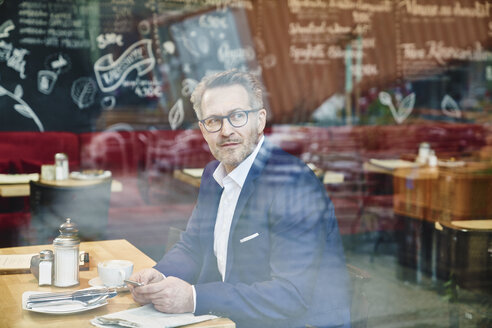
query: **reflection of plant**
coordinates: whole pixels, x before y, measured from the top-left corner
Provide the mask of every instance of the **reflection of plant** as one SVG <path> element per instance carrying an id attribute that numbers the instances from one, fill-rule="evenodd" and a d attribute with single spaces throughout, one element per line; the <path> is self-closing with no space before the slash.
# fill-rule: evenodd
<path id="1" fill-rule="evenodd" d="M 361 124 L 384 125 L 393 124 L 394 120 L 391 113 L 387 108 L 387 107 L 382 105 L 378 99 L 376 99 L 370 103 L 365 113 L 361 115 L 360 120 Z"/>
<path id="2" fill-rule="evenodd" d="M 443 295 L 444 300 L 446 300 L 451 303 L 455 303 L 457 301 L 458 295 L 458 290 L 459 288 L 457 284 L 456 285 L 456 280 L 454 272 L 450 272 L 449 280 L 444 283 L 444 297 Z"/>

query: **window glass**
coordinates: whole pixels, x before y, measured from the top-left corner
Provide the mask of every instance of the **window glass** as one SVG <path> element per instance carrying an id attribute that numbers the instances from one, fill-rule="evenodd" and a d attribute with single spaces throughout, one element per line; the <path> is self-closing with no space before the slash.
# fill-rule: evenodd
<path id="1" fill-rule="evenodd" d="M 489 0 L 424 1 L 352 0 L 274 1 L 270 0 L 194 1 L 163 1 L 99 0 L 77 1 L 50 0 L 8 1 L 0 1 L 0 174 L 38 174 L 47 181 L 56 177 L 55 153 L 65 153 L 72 179 L 79 181 L 112 177 L 112 186 L 95 190 L 74 205 L 66 205 L 77 196 L 49 196 L 61 204 L 48 210 L 28 192 L 8 196 L 5 188 L 0 196 L 0 242 L 2 247 L 49 243 L 57 236 L 60 220 L 69 215 L 79 224 L 82 240 L 126 239 L 158 262 L 173 243 L 168 231 L 184 230 L 196 204 L 199 191 L 201 170 L 214 158 L 200 130 L 190 97 L 202 77 L 229 69 L 251 72 L 263 85 L 263 106 L 266 110 L 266 140 L 308 163 L 332 201 L 352 285 L 352 321 L 375 326 L 405 324 L 409 326 L 490 326 L 492 223 L 492 12 Z M 249 112 L 248 121 L 256 114 Z"/>

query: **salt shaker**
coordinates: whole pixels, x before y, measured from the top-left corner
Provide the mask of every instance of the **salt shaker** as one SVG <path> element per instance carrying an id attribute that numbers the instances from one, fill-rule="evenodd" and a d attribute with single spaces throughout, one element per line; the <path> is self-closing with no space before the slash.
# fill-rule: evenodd
<path id="1" fill-rule="evenodd" d="M 53 252 L 50 250 L 44 250 L 40 252 L 39 259 L 39 277 L 38 282 L 39 286 L 47 286 L 52 285 L 53 267 Z"/>
<path id="2" fill-rule="evenodd" d="M 70 218 L 67 218 L 65 223 L 62 224 L 59 229 L 60 235 L 53 241 L 54 251 L 54 264 L 55 268 L 54 273 L 54 285 L 58 287 L 67 287 L 77 285 L 79 284 L 79 250 L 80 240 L 78 237 L 78 229 L 76 224 L 72 222 Z"/>
<path id="3" fill-rule="evenodd" d="M 55 179 L 58 180 L 63 180 L 68 179 L 69 174 L 68 159 L 67 155 L 63 153 L 56 153 L 55 156 Z"/>
<path id="4" fill-rule="evenodd" d="M 431 151 L 430 144 L 426 142 L 422 142 L 421 144 L 420 142 L 418 153 L 416 160 L 416 162 L 417 162 L 421 164 L 425 164 L 427 163 L 430 152 Z"/>

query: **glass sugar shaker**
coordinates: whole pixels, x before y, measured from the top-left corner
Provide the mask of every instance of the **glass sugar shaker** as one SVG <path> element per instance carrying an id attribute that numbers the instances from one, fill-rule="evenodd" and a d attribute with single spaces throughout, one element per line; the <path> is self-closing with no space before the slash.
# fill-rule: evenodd
<path id="1" fill-rule="evenodd" d="M 78 237 L 78 229 L 76 224 L 72 222 L 70 218 L 67 218 L 65 223 L 62 224 L 59 229 L 60 235 L 53 240 L 54 252 L 54 285 L 58 287 L 67 287 L 77 285 L 79 284 L 79 250 L 80 240 Z"/>

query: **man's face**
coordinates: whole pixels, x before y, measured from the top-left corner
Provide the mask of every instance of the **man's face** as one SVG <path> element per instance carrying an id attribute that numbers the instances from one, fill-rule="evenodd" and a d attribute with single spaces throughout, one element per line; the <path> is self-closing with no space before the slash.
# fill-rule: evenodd
<path id="1" fill-rule="evenodd" d="M 207 131 L 200 121 L 199 125 L 202 133 L 214 157 L 222 163 L 229 174 L 236 167 L 253 151 L 257 144 L 265 126 L 266 120 L 266 111 L 263 109 L 257 112 L 249 112 L 247 124 L 238 128 L 231 125 L 227 119 L 223 120 L 221 129 L 217 132 L 212 133 Z M 236 110 L 251 110 L 247 91 L 240 85 L 231 85 L 233 86 L 218 87 L 206 90 L 201 101 L 202 119 L 205 119 L 213 115 L 227 115 Z"/>

